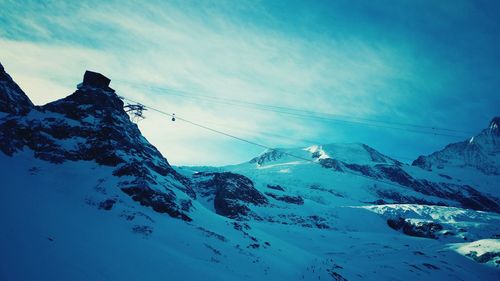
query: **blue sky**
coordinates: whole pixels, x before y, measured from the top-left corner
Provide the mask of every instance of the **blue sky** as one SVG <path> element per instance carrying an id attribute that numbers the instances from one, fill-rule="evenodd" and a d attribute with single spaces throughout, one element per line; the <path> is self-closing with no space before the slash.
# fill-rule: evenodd
<path id="1" fill-rule="evenodd" d="M 500 93 L 500 5 L 495 1 L 195 1 L 46 1 L 0 1 L 0 61 L 36 104 L 43 104 L 70 94 L 86 69 L 100 72 L 112 79 L 112 86 L 120 94 L 208 126 L 274 147 L 306 146 L 313 143 L 364 142 L 387 154 L 411 158 L 434 151 L 461 138 L 409 132 L 408 127 L 396 130 L 360 124 L 294 117 L 278 113 L 176 96 L 167 93 L 165 88 L 181 92 L 185 95 L 200 95 L 328 113 L 350 122 L 366 119 L 455 129 L 463 132 L 446 133 L 468 137 L 486 127 L 492 116 L 499 115 Z M 243 162 L 260 153 L 262 149 L 179 122 L 174 123 L 153 112 L 147 112 L 148 118 L 138 124 L 146 136 L 174 164 L 215 165 Z"/>

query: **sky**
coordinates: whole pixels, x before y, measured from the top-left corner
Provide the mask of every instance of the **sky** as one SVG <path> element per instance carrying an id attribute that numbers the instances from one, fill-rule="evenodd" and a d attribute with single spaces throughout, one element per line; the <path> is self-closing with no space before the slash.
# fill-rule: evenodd
<path id="1" fill-rule="evenodd" d="M 0 0 L 0 62 L 36 105 L 41 105 L 69 95 L 81 81 L 85 70 L 98 71 L 111 79 L 111 86 L 120 95 L 211 128 L 271 147 L 304 147 L 314 144 L 362 142 L 404 162 L 440 149 L 449 143 L 465 140 L 487 127 L 492 117 L 500 115 L 500 1 L 403 1 L 293 1 L 10 1 Z M 263 152 L 262 148 L 170 118 L 150 110 L 138 124 L 145 137 L 160 150 L 172 165 L 220 165 L 242 163 Z"/>

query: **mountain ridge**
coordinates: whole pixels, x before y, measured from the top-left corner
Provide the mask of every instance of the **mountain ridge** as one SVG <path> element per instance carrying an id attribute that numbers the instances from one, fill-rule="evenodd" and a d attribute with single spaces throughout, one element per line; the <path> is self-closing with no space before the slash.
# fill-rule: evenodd
<path id="1" fill-rule="evenodd" d="M 427 170 L 438 169 L 443 169 L 447 166 L 454 167 L 472 167 L 487 175 L 500 175 L 500 163 L 499 159 L 500 151 L 500 133 L 498 129 L 498 125 L 500 117 L 494 117 L 489 124 L 489 126 L 483 130 L 477 135 L 465 141 L 449 144 L 446 147 L 427 156 L 420 156 L 412 162 L 412 166 L 417 166 Z"/>
<path id="2" fill-rule="evenodd" d="M 66 97 L 39 107 L 33 107 L 22 115 L 11 114 L 5 117 L 6 121 L 0 124 L 0 128 L 3 132 L 0 136 L 0 150 L 10 156 L 26 147 L 34 151 L 35 157 L 54 163 L 62 163 L 66 161 L 86 161 L 93 160 L 102 165 L 115 167 L 114 175 L 121 177 L 135 177 L 132 181 L 124 180 L 120 183 L 120 188 L 135 200 L 160 212 L 165 212 L 172 216 L 190 220 L 184 209 L 189 206 L 190 198 L 196 196 L 189 184 L 189 180 L 178 174 L 156 148 L 143 137 L 136 124 L 132 123 L 128 115 L 123 109 L 124 103 L 110 88 L 90 84 L 79 88 L 72 94 Z M 178 195 L 172 189 L 176 189 L 185 194 L 184 198 L 177 202 Z"/>

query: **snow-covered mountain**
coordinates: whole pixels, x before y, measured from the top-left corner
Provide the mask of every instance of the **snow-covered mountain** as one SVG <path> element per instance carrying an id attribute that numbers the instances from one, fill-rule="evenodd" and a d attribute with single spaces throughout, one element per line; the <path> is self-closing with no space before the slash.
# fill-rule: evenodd
<path id="1" fill-rule="evenodd" d="M 63 99 L 41 106 L 35 106 L 1 66 L 0 77 L 0 173 L 1 178 L 0 215 L 2 226 L 0 233 L 0 280 L 319 280 L 416 280 L 424 277 L 436 280 L 494 280 L 499 278 L 500 195 L 497 189 L 499 174 L 471 173 L 469 177 L 451 172 L 478 168 L 456 165 L 449 169 L 405 165 L 363 144 L 332 144 L 290 149 L 272 149 L 246 163 L 223 167 L 172 167 L 156 148 L 146 140 L 124 110 L 123 100 L 109 86 L 110 80 L 97 73 L 87 72 L 74 93 Z M 498 152 L 497 142 L 481 141 L 481 145 L 489 144 L 488 148 Z M 483 149 L 493 164 L 498 169 L 498 158 Z M 486 133 L 496 134 L 496 126 Z"/>
<path id="2" fill-rule="evenodd" d="M 470 167 L 476 169 L 486 175 L 500 175 L 500 117 L 494 117 L 490 123 L 489 127 L 485 129 L 479 134 L 466 141 L 450 144 L 443 149 L 428 156 L 421 156 L 411 164 L 429 170 L 435 169 L 458 168 Z"/>
<path id="3" fill-rule="evenodd" d="M 489 194 L 480 192 L 475 187 L 444 174 L 423 170 L 418 167 L 406 165 L 383 154 L 364 144 L 329 144 L 293 149 L 275 149 L 265 152 L 247 163 L 226 167 L 220 169 L 247 176 L 255 182 L 257 187 L 264 192 L 277 192 L 269 190 L 268 186 L 282 186 L 281 194 L 289 194 L 295 196 L 317 196 L 322 201 L 328 201 L 328 205 L 355 205 L 371 203 L 410 203 L 461 207 L 485 211 L 500 212 L 498 192 Z"/>

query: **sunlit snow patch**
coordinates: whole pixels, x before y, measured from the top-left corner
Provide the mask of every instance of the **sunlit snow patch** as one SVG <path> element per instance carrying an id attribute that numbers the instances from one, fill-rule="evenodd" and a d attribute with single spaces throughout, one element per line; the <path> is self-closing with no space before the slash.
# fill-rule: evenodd
<path id="1" fill-rule="evenodd" d="M 488 264 L 493 266 L 500 267 L 500 239 L 484 239 L 476 241 L 469 243 L 461 243 L 453 244 L 450 248 L 454 250 L 460 254 L 468 257 L 480 263 Z"/>

